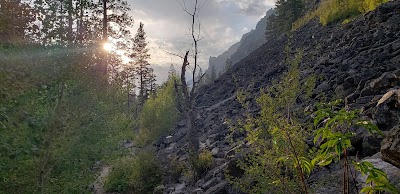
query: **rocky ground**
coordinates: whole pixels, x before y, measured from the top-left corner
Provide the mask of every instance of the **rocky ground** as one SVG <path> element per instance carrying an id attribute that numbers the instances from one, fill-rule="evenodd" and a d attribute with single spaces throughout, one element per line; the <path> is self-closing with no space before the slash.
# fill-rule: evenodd
<path id="1" fill-rule="evenodd" d="M 319 80 L 314 91 L 314 102 L 321 101 L 318 97 L 321 93 L 328 100 L 344 98 L 349 109 L 360 108 L 364 110 L 364 118 L 373 120 L 388 136 L 385 140 L 360 132 L 352 143 L 358 156 L 372 161 L 389 173 L 389 178 L 399 185 L 400 175 L 400 92 L 393 92 L 400 88 L 400 1 L 392 1 L 381 6 L 376 10 L 363 16 L 348 24 L 342 25 L 334 25 L 323 27 L 315 21 L 306 25 L 294 33 L 290 38 L 286 36 L 270 39 L 261 47 L 235 65 L 211 85 L 205 86 L 197 91 L 196 105 L 199 109 L 196 124 L 202 147 L 211 151 L 215 161 L 215 166 L 193 183 L 186 180 L 183 176 L 172 179 L 167 177 L 164 182 L 164 193 L 206 193 L 210 194 L 223 193 L 238 193 L 233 191 L 225 179 L 224 169 L 236 167 L 231 157 L 234 153 L 228 137 L 229 127 L 226 123 L 226 119 L 236 120 L 244 117 L 244 108 L 236 101 L 236 93 L 240 88 L 252 94 L 249 98 L 251 114 L 260 111 L 254 101 L 262 87 L 267 87 L 287 69 L 285 62 L 285 46 L 289 46 L 289 55 L 295 54 L 299 48 L 304 52 L 303 60 L 301 64 L 301 73 L 303 78 L 313 74 L 318 76 Z M 187 130 L 184 120 L 179 122 L 174 133 L 156 143 L 159 158 L 168 160 L 175 159 L 182 161 L 187 160 L 188 156 L 185 151 L 186 143 L 185 137 Z M 308 180 L 316 193 L 338 193 L 342 187 L 329 179 L 329 175 L 339 172 L 340 168 L 321 169 L 313 174 Z M 378 105 L 378 101 L 388 92 L 392 93 L 389 97 Z M 303 104 L 304 108 L 315 104 Z M 362 176 L 357 178 L 362 181 Z"/>

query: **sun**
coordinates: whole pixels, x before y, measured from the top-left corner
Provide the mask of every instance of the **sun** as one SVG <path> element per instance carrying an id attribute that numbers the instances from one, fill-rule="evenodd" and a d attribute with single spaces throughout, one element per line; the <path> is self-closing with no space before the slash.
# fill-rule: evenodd
<path id="1" fill-rule="evenodd" d="M 103 45 L 103 49 L 107 51 L 112 51 L 114 49 L 112 44 L 110 43 L 104 43 Z"/>

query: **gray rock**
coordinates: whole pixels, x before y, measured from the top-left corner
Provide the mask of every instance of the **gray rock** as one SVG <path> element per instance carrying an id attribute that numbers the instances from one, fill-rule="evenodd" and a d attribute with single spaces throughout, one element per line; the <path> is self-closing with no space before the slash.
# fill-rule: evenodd
<path id="1" fill-rule="evenodd" d="M 331 89 L 331 85 L 327 82 L 324 82 L 318 86 L 316 90 L 318 91 L 325 92 Z"/>
<path id="2" fill-rule="evenodd" d="M 390 163 L 399 168 L 400 168 L 400 124 L 392 129 L 391 129 L 388 135 L 382 142 L 381 151 L 383 160 Z"/>
<path id="3" fill-rule="evenodd" d="M 164 190 L 166 189 L 164 185 L 160 185 L 155 188 L 154 189 L 153 194 L 163 194 Z"/>
<path id="4" fill-rule="evenodd" d="M 181 191 L 185 188 L 186 184 L 184 183 L 180 183 L 182 184 L 177 184 L 175 187 L 174 191 L 177 192 Z"/>
<path id="5" fill-rule="evenodd" d="M 363 138 L 362 147 L 362 151 L 364 156 L 371 156 L 379 152 L 381 147 L 381 143 L 383 139 L 383 138 L 378 137 L 369 135 Z"/>
<path id="6" fill-rule="evenodd" d="M 195 189 L 190 193 L 193 194 L 203 194 L 204 192 L 201 188 L 197 188 Z"/>
<path id="7" fill-rule="evenodd" d="M 216 147 L 211 150 L 212 155 L 217 155 L 219 152 L 219 148 Z"/>
<path id="8" fill-rule="evenodd" d="M 226 188 L 228 186 L 228 182 L 226 181 L 221 181 L 221 182 L 214 186 L 208 189 L 205 193 L 206 194 L 218 194 L 220 192 L 222 193 Z"/>
<path id="9" fill-rule="evenodd" d="M 166 138 L 165 136 L 164 142 L 165 144 L 169 144 L 173 142 L 174 140 L 173 141 L 173 136 L 167 136 Z"/>
<path id="10" fill-rule="evenodd" d="M 363 159 L 363 161 L 367 161 L 373 164 L 375 168 L 377 168 L 383 170 L 387 175 L 389 180 L 395 187 L 400 188 L 400 169 L 393 165 L 382 160 L 381 157 L 382 157 L 381 153 L 378 153 L 370 157 Z M 365 185 L 364 184 L 366 179 L 366 176 L 361 175 L 361 173 L 357 173 L 357 180 L 359 184 L 359 188 L 360 188 Z"/>
<path id="11" fill-rule="evenodd" d="M 204 188 L 202 189 L 206 190 L 215 185 L 220 181 L 215 177 L 213 178 L 212 178 L 202 185 L 201 188 Z"/>

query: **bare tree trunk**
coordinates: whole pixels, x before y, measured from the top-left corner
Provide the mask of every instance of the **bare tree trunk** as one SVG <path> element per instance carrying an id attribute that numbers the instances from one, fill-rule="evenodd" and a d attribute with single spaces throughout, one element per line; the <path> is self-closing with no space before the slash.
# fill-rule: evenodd
<path id="1" fill-rule="evenodd" d="M 199 143 L 197 130 L 195 128 L 195 114 L 194 97 L 194 93 L 196 89 L 196 85 L 201 80 L 196 80 L 196 76 L 198 65 L 198 43 L 200 39 L 198 34 L 196 38 L 195 31 L 195 25 L 196 15 L 198 11 L 198 0 L 195 0 L 194 12 L 190 12 L 186 9 L 185 5 L 181 5 L 183 9 L 186 13 L 190 15 L 192 21 L 191 28 L 191 34 L 194 45 L 194 68 L 192 72 L 192 87 L 189 91 L 186 81 L 186 70 L 189 63 L 188 59 L 189 51 L 187 51 L 184 57 L 181 72 L 181 86 L 183 99 L 183 103 L 184 107 L 179 109 L 184 115 L 187 121 L 188 132 L 187 136 L 189 145 L 190 152 L 189 154 L 193 157 L 197 157 L 199 149 Z M 179 96 L 179 92 L 176 82 L 175 84 L 175 90 Z M 200 35 L 200 23 L 199 26 L 199 33 Z"/>
<path id="2" fill-rule="evenodd" d="M 73 5 L 72 0 L 68 0 L 68 20 L 67 37 L 68 42 L 70 45 L 73 41 L 73 15 L 72 17 L 73 13 Z"/>
<path id="3" fill-rule="evenodd" d="M 83 36 L 84 38 L 83 33 L 83 8 L 84 0 L 80 0 L 79 2 L 79 6 L 80 10 L 79 17 L 77 34 L 77 38 L 80 44 L 84 43 L 83 42 Z"/>
<path id="4" fill-rule="evenodd" d="M 107 18 L 108 20 L 107 15 L 107 0 L 103 0 L 103 26 L 102 33 L 103 31 L 103 41 L 106 42 L 107 42 L 108 37 L 107 28 L 107 22 L 108 24 Z"/>
<path id="5" fill-rule="evenodd" d="M 107 43 L 108 39 L 108 34 L 107 30 L 108 26 L 107 27 L 108 22 L 107 13 L 107 0 L 103 0 L 103 27 L 102 31 L 103 35 L 103 44 Z M 108 56 L 107 51 L 103 51 L 103 58 L 101 64 L 100 70 L 102 75 L 106 76 L 107 74 L 107 60 Z"/>
<path id="6" fill-rule="evenodd" d="M 130 101 L 130 86 L 129 75 L 127 72 L 126 76 L 127 92 L 127 104 L 129 115 L 130 113 L 131 106 Z"/>
<path id="7" fill-rule="evenodd" d="M 186 120 L 187 118 L 188 136 L 188 140 L 191 154 L 196 155 L 194 154 L 198 154 L 199 144 L 197 136 L 198 136 L 197 132 L 195 128 L 195 116 L 194 114 L 195 108 L 194 108 L 192 96 L 189 94 L 189 90 L 186 81 L 186 76 L 185 78 L 186 70 L 187 66 L 189 65 L 188 58 L 189 51 L 187 51 L 185 55 L 183 65 L 182 63 L 181 78 L 182 89 L 184 104 L 184 113 Z M 193 92 L 193 87 L 192 90 Z"/>

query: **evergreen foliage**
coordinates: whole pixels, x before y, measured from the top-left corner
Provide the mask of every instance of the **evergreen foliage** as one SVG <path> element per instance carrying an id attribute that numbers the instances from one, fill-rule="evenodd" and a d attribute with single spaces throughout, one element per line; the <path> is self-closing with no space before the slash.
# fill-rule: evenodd
<path id="1" fill-rule="evenodd" d="M 274 35 L 276 35 L 289 32 L 292 28 L 292 24 L 302 16 L 304 12 L 304 1 L 302 0 L 278 0 L 275 5 L 276 7 L 276 12 L 272 15 L 269 17 L 266 32 L 267 36 Z"/>
<path id="2" fill-rule="evenodd" d="M 225 63 L 224 72 L 225 72 L 232 67 L 233 63 L 231 59 L 227 59 Z"/>
<path id="3" fill-rule="evenodd" d="M 149 98 L 150 93 L 154 90 L 155 76 L 153 70 L 150 66 L 149 62 L 147 60 L 151 57 L 148 53 L 146 38 L 146 34 L 144 30 L 144 24 L 141 22 L 137 32 L 133 40 L 133 47 L 131 52 L 130 57 L 134 59 L 133 64 L 132 64 L 135 68 L 135 72 L 138 77 L 139 81 L 139 101 L 140 105 L 143 105 L 145 101 Z"/>
<path id="4" fill-rule="evenodd" d="M 210 73 L 209 71 L 210 76 L 209 74 L 209 79 L 210 83 L 213 83 L 217 78 L 216 70 L 214 66 L 215 65 L 211 66 Z"/>

